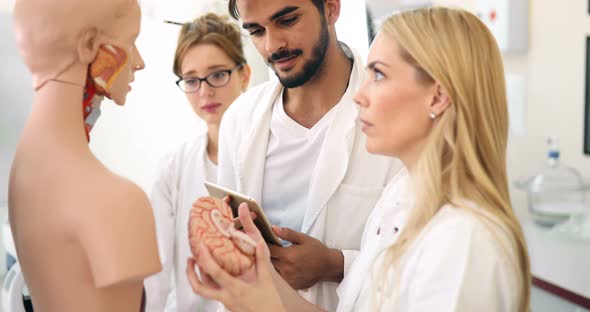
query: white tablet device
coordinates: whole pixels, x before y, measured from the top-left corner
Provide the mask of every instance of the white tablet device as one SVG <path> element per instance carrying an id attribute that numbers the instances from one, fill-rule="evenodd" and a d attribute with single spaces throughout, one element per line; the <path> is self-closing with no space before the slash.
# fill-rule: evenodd
<path id="1" fill-rule="evenodd" d="M 234 216 L 238 217 L 238 206 L 244 202 L 248 204 L 249 210 L 256 213 L 256 219 L 254 219 L 254 223 L 261 233 L 266 242 L 271 243 L 278 246 L 282 246 L 281 241 L 274 233 L 271 228 L 271 225 L 264 213 L 256 201 L 252 198 L 220 186 L 205 180 L 204 184 L 210 195 L 217 198 L 222 199 L 226 196 L 230 196 L 230 206 L 233 212 Z"/>

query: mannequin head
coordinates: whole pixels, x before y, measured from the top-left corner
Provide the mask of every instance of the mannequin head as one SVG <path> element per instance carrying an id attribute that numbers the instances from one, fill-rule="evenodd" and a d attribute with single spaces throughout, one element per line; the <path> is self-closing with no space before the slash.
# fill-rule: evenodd
<path id="1" fill-rule="evenodd" d="M 77 85 L 84 86 L 88 76 L 88 67 L 96 58 L 101 48 L 110 45 L 125 53 L 127 61 L 118 65 L 113 72 L 115 73 L 105 91 L 105 95 L 110 96 L 117 104 L 124 104 L 126 94 L 129 90 L 128 84 L 133 80 L 134 72 L 144 67 L 143 61 L 136 48 L 135 42 L 140 26 L 140 10 L 137 0 L 110 0 L 102 1 L 80 0 L 16 0 L 14 11 L 14 26 L 17 41 L 21 54 L 33 77 L 33 87 L 38 90 L 51 80 Z"/>

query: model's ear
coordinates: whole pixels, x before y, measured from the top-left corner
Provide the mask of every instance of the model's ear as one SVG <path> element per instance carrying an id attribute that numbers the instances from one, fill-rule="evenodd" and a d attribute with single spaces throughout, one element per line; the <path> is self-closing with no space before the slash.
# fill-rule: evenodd
<path id="1" fill-rule="evenodd" d="M 82 63 L 91 63 L 95 58 L 98 52 L 101 42 L 99 38 L 99 30 L 93 27 L 84 31 L 81 35 L 79 41 L 77 45 L 78 57 Z"/>

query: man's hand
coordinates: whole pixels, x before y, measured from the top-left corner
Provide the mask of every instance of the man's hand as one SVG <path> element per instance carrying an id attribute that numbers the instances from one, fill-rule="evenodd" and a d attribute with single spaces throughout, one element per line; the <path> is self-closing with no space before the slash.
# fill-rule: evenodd
<path id="1" fill-rule="evenodd" d="M 342 280 L 344 265 L 344 258 L 342 252 L 336 249 L 330 249 L 317 239 L 302 233 L 294 231 L 288 228 L 280 228 L 273 225 L 273 230 L 278 237 L 290 242 L 294 245 L 287 247 L 281 247 L 269 245 L 272 263 L 275 268 L 284 279 L 295 289 L 306 289 L 314 285 L 321 280 L 325 280 L 338 282 Z"/>

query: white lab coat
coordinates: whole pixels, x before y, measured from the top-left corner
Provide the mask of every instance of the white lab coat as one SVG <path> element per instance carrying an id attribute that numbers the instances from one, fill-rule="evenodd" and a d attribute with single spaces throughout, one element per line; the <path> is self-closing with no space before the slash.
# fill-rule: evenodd
<path id="1" fill-rule="evenodd" d="M 215 311 L 219 303 L 201 298 L 192 291 L 185 272 L 187 260 L 191 254 L 188 239 L 188 219 L 192 203 L 200 197 L 209 195 L 203 184 L 206 173 L 205 164 L 206 158 L 207 134 L 203 130 L 195 139 L 183 144 L 174 152 L 166 156 L 163 161 L 152 190 L 151 200 L 156 222 L 158 244 L 163 271 L 150 277 L 145 280 L 146 298 L 146 312 L 163 312 L 170 293 L 173 289 L 170 284 L 171 278 L 175 280 L 176 304 L 176 311 L 182 312 L 195 311 Z"/>
<path id="2" fill-rule="evenodd" d="M 409 249 L 404 257 L 405 265 L 400 273 L 393 268 L 387 274 L 387 285 L 375 295 L 376 287 L 375 274 L 383 274 L 380 270 L 383 259 L 383 252 L 394 243 L 405 226 L 409 212 L 413 208 L 413 199 L 408 186 L 409 176 L 404 169 L 388 186 L 370 216 L 363 234 L 360 253 L 338 289 L 340 300 L 337 312 L 362 311 L 410 311 L 414 312 L 429 311 L 516 311 L 519 297 L 518 275 L 510 264 L 511 250 L 504 250 L 501 245 L 512 246 L 506 232 L 496 225 L 494 231 L 501 234 L 495 237 L 482 220 L 461 208 L 445 205 L 428 224 Z M 381 300 L 381 310 L 375 303 Z"/>
<path id="3" fill-rule="evenodd" d="M 362 231 L 368 216 L 388 181 L 401 167 L 401 162 L 386 157 L 369 154 L 366 150 L 364 136 L 361 131 L 358 115 L 358 108 L 352 98 L 363 81 L 364 68 L 358 56 L 354 55 L 354 63 L 347 91 L 335 109 L 337 110 L 326 134 L 317 162 L 317 169 L 310 182 L 309 203 L 303 221 L 302 232 L 318 239 L 329 247 L 342 250 L 344 257 L 344 274 L 358 253 Z M 277 97 L 282 95 L 283 87 L 275 78 L 241 95 L 224 114 L 220 129 L 218 183 L 226 187 L 248 195 L 261 202 L 261 196 L 272 108 Z M 335 310 L 337 305 L 336 289 L 339 283 L 321 282 L 307 290 L 299 293 L 311 302 L 331 311 Z"/>

